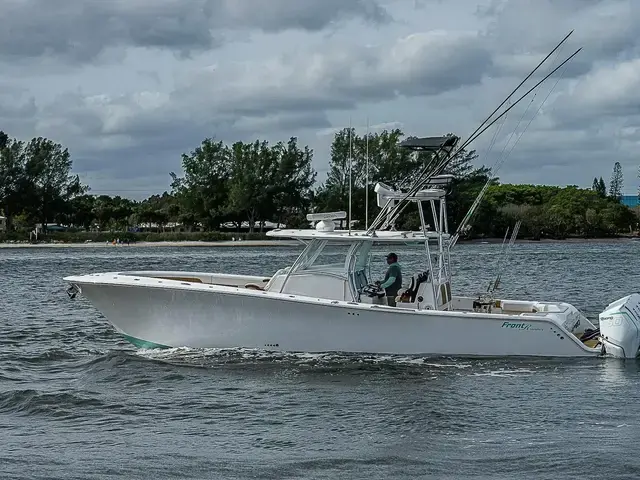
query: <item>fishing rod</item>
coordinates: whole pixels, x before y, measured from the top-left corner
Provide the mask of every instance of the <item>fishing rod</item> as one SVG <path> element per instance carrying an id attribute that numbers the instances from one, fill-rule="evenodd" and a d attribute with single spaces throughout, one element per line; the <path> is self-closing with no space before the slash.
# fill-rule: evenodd
<path id="1" fill-rule="evenodd" d="M 469 137 L 468 140 L 463 143 L 454 154 L 450 155 L 450 157 L 454 157 L 462 150 L 467 147 L 470 143 L 476 139 L 499 119 L 503 116 L 521 100 L 529 94 L 533 90 L 542 83 L 567 61 L 571 59 L 580 49 L 539 82 L 503 113 L 492 121 L 490 125 L 478 133 L 478 132 L 501 107 L 510 100 L 510 99 L 522 86 L 553 54 L 557 50 L 558 50 L 574 31 L 572 29 L 535 67 L 510 93 L 494 110 L 476 129 Z"/>
<path id="2" fill-rule="evenodd" d="M 484 156 L 487 156 L 492 149 L 494 145 L 498 135 L 505 123 L 508 115 L 505 115 L 501 124 L 499 128 L 495 131 L 491 141 Z M 428 171 L 437 155 L 435 152 L 431 158 L 431 162 L 428 165 L 429 168 L 426 168 Z M 400 215 L 403 210 L 402 210 L 397 214 Z M 405 204 L 404 209 L 407 205 Z M 527 111 L 528 109 L 530 107 L 527 107 Z M 453 149 L 453 146 L 450 147 Z M 534 97 L 535 99 L 535 94 Z"/>
<path id="3" fill-rule="evenodd" d="M 582 48 L 579 49 L 532 87 L 514 103 L 486 126 L 482 128 L 486 123 L 512 96 L 566 40 L 573 33 L 573 29 L 527 76 L 503 101 L 491 114 L 453 154 L 453 148 L 449 150 L 443 159 L 439 159 L 436 152 L 432 157 L 432 161 L 428 163 L 418 175 L 414 185 L 396 205 L 387 213 L 387 217 L 382 226 L 383 229 L 396 220 L 399 215 L 407 205 L 402 204 L 420 189 L 425 181 L 434 176 L 442 172 L 452 158 L 459 154 L 462 150 L 505 115 L 528 95 L 576 55 Z M 369 234 L 373 233 L 380 223 L 389 205 L 392 200 L 390 198 L 366 232 Z M 435 161 L 435 166 L 432 166 Z"/>
<path id="4" fill-rule="evenodd" d="M 455 157 L 467 146 L 474 141 L 501 118 L 505 115 L 527 96 L 569 61 L 582 50 L 582 47 L 578 49 L 544 77 L 519 98 L 509 107 L 478 132 L 475 136 L 471 137 L 461 145 L 451 157 Z M 442 163 L 434 173 L 435 176 L 441 173 L 447 165 L 446 163 Z"/>
<path id="5" fill-rule="evenodd" d="M 531 120 L 522 133 L 518 138 L 507 155 L 504 155 L 506 148 L 511 141 L 518 127 L 526 115 L 535 98 L 534 94 L 529 104 L 518 121 L 515 128 L 504 147 L 498 159 L 494 164 L 489 171 L 488 179 L 485 183 L 469 209 L 462 220 L 451 239 L 449 245 L 452 249 L 456 244 L 461 233 L 465 231 L 471 222 L 483 198 L 492 182 L 497 178 L 497 173 L 502 165 L 517 143 L 519 139 L 520 139 L 535 116 Z"/>
<path id="6" fill-rule="evenodd" d="M 469 227 L 478 207 L 490 185 L 496 179 L 496 174 L 506 159 L 511 153 L 546 102 L 553 91 L 554 91 L 560 80 L 564 75 L 564 69 L 562 73 L 558 78 L 539 106 L 533 117 L 529 121 L 522 132 L 511 147 L 508 153 L 504 155 L 508 144 L 515 133 L 514 131 L 506 144 L 500 157 L 493 166 L 490 171 L 491 174 L 467 213 L 458 227 L 450 242 L 450 249 L 456 244 L 461 234 Z M 535 97 L 535 94 L 530 103 L 520 119 L 517 126 L 521 123 L 532 104 Z"/>
<path id="7" fill-rule="evenodd" d="M 544 77 L 532 87 L 509 107 L 472 137 L 465 142 L 454 153 L 450 153 L 442 160 L 438 164 L 431 172 L 425 172 L 420 175 L 418 180 L 410 190 L 390 212 L 383 225 L 384 228 L 397 219 L 400 213 L 406 208 L 406 204 L 402 205 L 408 198 L 418 192 L 424 182 L 422 179 L 426 174 L 428 179 L 434 176 L 441 174 L 448 164 L 449 160 L 457 155 L 467 146 L 481 135 L 501 118 L 522 101 L 528 95 L 568 62 L 582 50 L 582 46 Z M 371 226 L 367 233 L 371 233 L 374 228 L 374 225 Z"/>

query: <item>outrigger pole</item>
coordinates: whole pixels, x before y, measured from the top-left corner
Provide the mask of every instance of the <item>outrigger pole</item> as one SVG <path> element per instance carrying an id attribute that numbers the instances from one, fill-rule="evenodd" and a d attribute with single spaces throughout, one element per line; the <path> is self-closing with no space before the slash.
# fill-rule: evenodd
<path id="1" fill-rule="evenodd" d="M 540 67 L 568 38 L 573 33 L 572 29 L 556 46 L 503 101 L 476 129 L 465 142 L 452 153 L 453 148 L 447 152 L 443 145 L 439 150 L 445 150 L 446 154 L 443 158 L 439 158 L 438 152 L 434 152 L 432 159 L 421 171 L 412 186 L 402 199 L 385 215 L 390 199 L 367 230 L 367 234 L 372 234 L 381 224 L 381 230 L 387 227 L 397 218 L 407 205 L 406 200 L 417 193 L 426 182 L 443 171 L 453 158 L 507 113 L 521 101 L 582 50 L 582 47 L 577 50 L 532 87 L 509 107 L 487 125 L 485 125 L 491 118 Z M 456 139 L 454 146 L 458 143 Z"/>

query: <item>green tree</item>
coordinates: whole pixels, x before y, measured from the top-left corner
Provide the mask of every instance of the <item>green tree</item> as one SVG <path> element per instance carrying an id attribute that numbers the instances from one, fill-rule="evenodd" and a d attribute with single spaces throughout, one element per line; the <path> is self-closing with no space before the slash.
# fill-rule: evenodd
<path id="1" fill-rule="evenodd" d="M 356 141 L 355 129 L 343 129 L 334 135 L 334 139 L 331 146 L 329 168 L 326 181 L 319 188 L 317 192 L 317 205 L 319 210 L 332 211 L 346 210 L 348 208 L 349 194 L 349 183 L 351 178 L 351 184 L 352 192 L 357 187 L 359 179 L 363 170 L 357 159 L 352 158 L 353 145 Z"/>
<path id="2" fill-rule="evenodd" d="M 316 206 L 318 210 L 348 210 L 349 182 L 351 177 L 352 203 L 352 215 L 354 220 L 365 220 L 365 185 L 369 183 L 369 212 L 372 217 L 378 212 L 373 188 L 378 181 L 397 187 L 406 179 L 412 177 L 423 163 L 424 158 L 398 145 L 405 134 L 399 129 L 369 135 L 368 146 L 369 157 L 368 180 L 366 176 L 367 168 L 367 136 L 357 136 L 354 129 L 351 130 L 351 152 L 350 149 L 350 133 L 348 128 L 336 133 L 332 143 L 329 170 L 326 181 L 316 191 Z"/>
<path id="3" fill-rule="evenodd" d="M 130 218 L 136 209 L 136 204 L 132 200 L 118 196 L 116 196 L 111 199 L 111 219 L 115 227 L 119 231 L 127 230 L 130 225 Z"/>
<path id="4" fill-rule="evenodd" d="M 619 201 L 620 201 L 622 196 L 623 182 L 623 177 L 622 168 L 620 162 L 615 162 L 611 178 L 609 190 L 609 196 Z"/>
<path id="5" fill-rule="evenodd" d="M 189 230 L 198 225 L 212 231 L 230 220 L 239 225 L 247 219 L 251 229 L 270 220 L 294 226 L 306 226 L 305 213 L 310 210 L 344 210 L 348 209 L 349 171 L 351 167 L 353 220 L 364 219 L 366 188 L 368 183 L 371 218 L 378 212 L 373 186 L 378 180 L 396 188 L 406 179 L 411 180 L 431 159 L 430 154 L 412 152 L 399 146 L 403 133 L 397 129 L 367 136 L 357 136 L 353 130 L 344 129 L 335 135 L 332 144 L 329 175 L 314 193 L 316 174 L 312 167 L 313 153 L 308 147 L 299 147 L 296 137 L 272 145 L 260 140 L 249 143 L 237 142 L 230 146 L 206 138 L 194 151 L 182 156 L 184 176 L 180 178 L 172 171 L 171 193 L 153 195 L 141 202 L 118 196 L 84 194 L 87 189 L 71 171 L 71 160 L 68 150 L 48 139 L 36 138 L 25 144 L 0 132 L 0 208 L 14 225 L 28 230 L 35 220 L 45 225 L 52 220 L 77 228 L 88 230 L 97 223 L 101 229 L 123 231 L 139 222 L 157 224 L 161 230 L 170 222 L 181 223 Z M 622 168 L 616 161 L 608 196 L 603 178 L 595 178 L 590 188 L 502 184 L 493 177 L 467 236 L 502 237 L 506 228 L 523 219 L 521 235 L 530 238 L 581 236 L 609 236 L 628 231 L 638 224 L 637 209 L 631 210 L 619 201 L 622 189 Z M 455 175 L 448 198 L 450 231 L 455 229 L 481 190 L 489 180 L 491 172 L 483 166 L 473 165 L 477 157 L 474 151 L 462 151 L 444 170 Z M 408 208 L 398 221 L 399 228 L 418 228 L 417 213 Z M 369 155 L 369 172 L 366 176 L 367 150 Z"/>
<path id="6" fill-rule="evenodd" d="M 312 188 L 315 182 L 316 174 L 312 166 L 313 156 L 313 151 L 306 145 L 303 150 L 299 148 L 296 137 L 291 137 L 286 145 L 281 142 L 273 147 L 278 157 L 278 162 L 276 176 L 275 220 L 279 223 L 284 223 L 290 226 L 301 226 L 306 223 L 305 216 L 309 209 L 313 200 L 313 192 Z"/>
<path id="7" fill-rule="evenodd" d="M 231 172 L 231 151 L 222 141 L 216 142 L 211 138 L 203 140 L 200 146 L 188 154 L 182 154 L 182 165 L 184 172 L 184 177 L 178 177 L 174 172 L 170 173 L 172 180 L 172 193 L 177 197 L 181 212 L 185 215 L 193 215 L 193 220 L 209 229 L 217 229 L 225 218 L 227 207 L 227 198 L 229 194 L 229 184 Z"/>
<path id="8" fill-rule="evenodd" d="M 1 150 L 7 147 L 9 143 L 10 139 L 8 135 L 3 131 L 0 130 L 0 150 Z"/>
<path id="9" fill-rule="evenodd" d="M 515 208 L 504 208 L 511 205 L 525 207 L 518 213 L 523 222 L 521 230 L 523 236 L 538 238 L 543 236 L 562 238 L 572 235 L 589 237 L 614 235 L 619 232 L 626 231 L 636 222 L 632 211 L 614 199 L 602 196 L 591 189 L 582 189 L 572 186 L 563 188 L 541 185 L 492 185 L 487 192 L 486 207 L 487 214 L 483 222 L 477 222 L 476 234 L 500 237 L 507 225 L 513 225 Z"/>
<path id="10" fill-rule="evenodd" d="M 60 219 L 60 223 L 71 225 L 75 227 L 81 228 L 87 231 L 90 230 L 94 223 L 95 219 L 95 210 L 96 196 L 85 194 L 76 196 L 69 201 L 69 206 L 68 213 L 64 217 Z"/>
<path id="11" fill-rule="evenodd" d="M 75 196 L 86 192 L 87 187 L 81 184 L 78 176 L 71 175 L 72 161 L 67 148 L 46 138 L 39 137 L 31 140 L 24 148 L 26 181 L 28 185 L 26 196 L 26 208 L 32 219 L 40 222 L 45 232 L 47 223 L 54 218 L 58 212 L 65 209 L 67 203 Z"/>
<path id="12" fill-rule="evenodd" d="M 236 142 L 232 148 L 232 178 L 230 183 L 229 204 L 229 210 L 244 218 L 248 221 L 250 233 L 254 231 L 254 226 L 258 222 L 262 232 L 263 222 L 276 214 L 276 200 L 279 189 L 277 176 L 279 164 L 279 155 L 278 148 L 270 148 L 267 142 L 256 141 L 252 143 Z"/>
<path id="13" fill-rule="evenodd" d="M 601 176 L 600 178 L 594 177 L 593 183 L 592 186 L 592 190 L 602 197 L 606 197 L 607 194 L 604 180 L 603 180 Z"/>
<path id="14" fill-rule="evenodd" d="M 13 217 L 21 213 L 24 206 L 24 201 L 25 185 L 27 180 L 25 168 L 26 162 L 25 147 L 23 142 L 9 138 L 4 132 L 0 132 L 0 207 L 7 219 L 7 229 L 12 231 L 13 225 Z"/>
<path id="15" fill-rule="evenodd" d="M 155 225 L 158 230 L 164 231 L 168 223 L 172 221 L 176 222 L 179 217 L 180 209 L 174 197 L 166 192 L 161 195 L 153 195 L 136 205 L 134 219 L 138 222 Z"/>
<path id="16" fill-rule="evenodd" d="M 602 177 L 600 177 L 599 182 L 598 188 L 598 192 L 600 196 L 605 197 L 607 196 L 607 192 L 605 183 Z"/>

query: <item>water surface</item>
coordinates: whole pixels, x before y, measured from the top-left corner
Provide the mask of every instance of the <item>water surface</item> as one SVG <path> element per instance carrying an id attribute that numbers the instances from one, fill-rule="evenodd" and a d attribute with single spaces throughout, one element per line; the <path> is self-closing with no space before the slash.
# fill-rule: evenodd
<path id="1" fill-rule="evenodd" d="M 121 339 L 98 312 L 82 298 L 68 299 L 63 275 L 127 269 L 178 269 L 267 275 L 293 261 L 298 248 L 125 247 L 0 249 L 2 292 L 0 314 L 0 479 L 212 478 L 306 478 L 310 479 L 377 478 L 513 479 L 518 478 L 639 478 L 638 442 L 640 438 L 640 363 L 610 359 L 552 360 L 515 359 L 485 360 L 385 356 L 272 354 L 246 350 L 138 350 Z M 520 298 L 569 301 L 593 319 L 610 302 L 640 288 L 639 245 L 632 242 L 603 244 L 517 244 L 502 278 L 502 295 Z M 459 245 L 453 260 L 456 292 L 472 295 L 484 290 L 497 269 L 499 245 Z M 398 249 L 405 274 L 425 269 L 416 259 L 416 249 Z M 384 274 L 384 252 L 380 250 L 373 273 Z"/>

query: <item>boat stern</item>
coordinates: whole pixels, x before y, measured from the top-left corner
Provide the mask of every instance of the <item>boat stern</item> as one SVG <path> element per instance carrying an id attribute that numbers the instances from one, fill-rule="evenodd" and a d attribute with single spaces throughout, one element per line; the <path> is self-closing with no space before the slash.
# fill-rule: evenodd
<path id="1" fill-rule="evenodd" d="M 606 354 L 620 358 L 635 358 L 639 355 L 640 341 L 640 294 L 635 293 L 617 300 L 609 305 L 603 312 L 599 314 L 599 326 L 601 339 L 605 349 Z"/>

